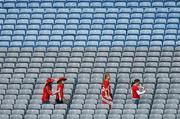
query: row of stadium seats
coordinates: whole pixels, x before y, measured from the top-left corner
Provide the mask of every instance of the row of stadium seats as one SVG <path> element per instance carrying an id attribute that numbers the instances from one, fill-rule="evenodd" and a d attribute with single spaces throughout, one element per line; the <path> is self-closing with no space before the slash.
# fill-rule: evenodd
<path id="1" fill-rule="evenodd" d="M 104 7 L 140 7 L 144 8 L 149 7 L 158 7 L 156 8 L 165 7 L 173 7 L 180 6 L 180 2 L 178 1 L 171 1 L 173 0 L 165 1 L 160 1 L 162 0 L 157 1 L 153 0 L 139 1 L 135 0 L 129 1 L 124 0 L 118 1 L 113 0 L 109 1 L 96 0 L 90 1 L 91 0 L 86 1 L 72 0 L 65 1 L 65 0 L 60 1 L 58 0 L 49 0 L 44 1 L 32 0 L 23 0 L 19 1 L 11 0 L 1 0 L 0 3 L 0 7 L 5 8 L 15 8 L 13 7 L 20 8 L 53 8 L 76 7 L 83 7 L 81 8 L 88 7 L 95 7 L 93 8 Z"/>
<path id="2" fill-rule="evenodd" d="M 167 8 L 168 7 L 160 8 L 154 8 L 150 7 L 144 8 L 138 8 L 134 7 L 136 8 L 70 8 L 72 9 L 66 8 L 58 8 L 60 9 L 52 8 L 45 9 L 43 8 L 32 8 L 34 9 L 26 8 L 19 9 L 17 8 L 11 8 L 7 9 L 1 8 L 0 11 L 1 14 L 9 14 L 7 15 L 13 14 L 34 13 L 64 13 L 64 14 L 71 13 L 153 13 L 166 13 L 173 14 L 179 13 L 180 8 L 179 7 Z"/>

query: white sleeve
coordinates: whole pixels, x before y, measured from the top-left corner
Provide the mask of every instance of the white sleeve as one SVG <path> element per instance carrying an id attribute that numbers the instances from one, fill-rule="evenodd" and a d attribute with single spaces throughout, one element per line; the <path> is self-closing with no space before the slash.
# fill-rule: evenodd
<path id="1" fill-rule="evenodd" d="M 138 89 L 137 94 L 140 95 L 141 95 L 145 93 L 147 91 L 143 90 L 141 93 Z"/>

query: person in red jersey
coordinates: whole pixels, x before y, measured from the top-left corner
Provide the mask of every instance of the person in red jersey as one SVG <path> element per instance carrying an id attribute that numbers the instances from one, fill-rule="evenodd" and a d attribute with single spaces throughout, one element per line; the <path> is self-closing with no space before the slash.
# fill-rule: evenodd
<path id="1" fill-rule="evenodd" d="M 45 85 L 43 89 L 42 99 L 42 103 L 49 103 L 50 96 L 52 95 L 52 84 L 54 81 L 52 78 L 48 78 L 46 81 Z"/>
<path id="2" fill-rule="evenodd" d="M 110 74 L 109 73 L 105 73 L 104 75 L 104 79 L 103 80 L 101 94 L 102 100 L 102 104 L 108 104 L 111 109 L 112 103 L 112 95 L 110 83 Z"/>
<path id="3" fill-rule="evenodd" d="M 57 91 L 55 92 L 56 96 L 56 103 L 59 104 L 63 103 L 63 100 L 65 100 L 64 95 L 64 81 L 67 79 L 63 77 L 60 77 L 58 81 L 56 82 L 58 83 L 57 87 Z"/>
<path id="4" fill-rule="evenodd" d="M 140 96 L 141 95 L 145 93 L 146 91 L 146 89 L 143 89 L 145 88 L 140 85 L 140 80 L 139 79 L 135 79 L 131 86 L 131 91 L 133 103 L 137 105 L 139 104 Z"/>

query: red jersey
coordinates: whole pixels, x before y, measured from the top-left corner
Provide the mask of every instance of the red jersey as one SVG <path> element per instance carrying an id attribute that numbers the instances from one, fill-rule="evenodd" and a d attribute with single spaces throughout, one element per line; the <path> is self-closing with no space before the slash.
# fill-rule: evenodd
<path id="1" fill-rule="evenodd" d="M 139 87 L 135 85 L 134 84 L 131 88 L 132 94 L 132 98 L 139 99 L 140 99 L 140 94 L 139 96 L 137 92 L 139 89 Z"/>
<path id="2" fill-rule="evenodd" d="M 112 99 L 112 95 L 111 88 L 109 80 L 104 80 L 103 82 L 101 94 L 104 99 L 105 97 L 106 92 L 108 96 L 109 95 Z"/>
<path id="3" fill-rule="evenodd" d="M 102 104 L 108 104 L 111 109 L 112 103 L 112 97 L 111 88 L 109 80 L 104 80 L 103 83 L 101 92 L 102 98 Z M 107 97 L 106 95 L 107 93 Z"/>
<path id="4" fill-rule="evenodd" d="M 62 84 L 58 84 L 57 88 L 57 92 L 58 91 L 60 92 L 56 93 L 56 100 L 62 101 L 64 97 L 64 85 Z"/>
<path id="5" fill-rule="evenodd" d="M 51 92 L 52 88 L 50 85 L 45 85 L 44 89 L 43 89 L 42 102 L 44 103 L 48 101 L 49 101 L 50 97 L 51 94 L 52 96 L 52 90 Z"/>

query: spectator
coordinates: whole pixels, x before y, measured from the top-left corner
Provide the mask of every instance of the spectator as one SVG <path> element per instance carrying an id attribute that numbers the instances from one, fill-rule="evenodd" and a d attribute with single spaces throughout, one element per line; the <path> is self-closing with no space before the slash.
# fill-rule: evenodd
<path id="1" fill-rule="evenodd" d="M 135 79 L 131 86 L 132 99 L 134 104 L 138 105 L 139 104 L 140 96 L 141 95 L 145 93 L 146 91 L 146 89 L 143 89 L 145 88 L 140 85 L 140 80 L 139 79 Z"/>
<path id="2" fill-rule="evenodd" d="M 104 76 L 102 85 L 102 89 L 101 93 L 102 97 L 102 104 L 108 104 L 111 109 L 112 103 L 112 95 L 110 83 L 110 74 L 109 73 L 105 73 Z"/>
<path id="3" fill-rule="evenodd" d="M 46 81 L 44 88 L 43 87 L 42 101 L 43 105 L 44 103 L 48 104 L 49 102 L 50 97 L 52 94 L 52 83 L 55 81 L 51 78 L 48 78 Z"/>
<path id="4" fill-rule="evenodd" d="M 57 90 L 55 93 L 56 95 L 56 103 L 59 104 L 63 103 L 63 100 L 67 100 L 64 98 L 64 81 L 67 79 L 63 77 L 59 78 L 60 79 L 56 82 L 58 83 Z"/>

